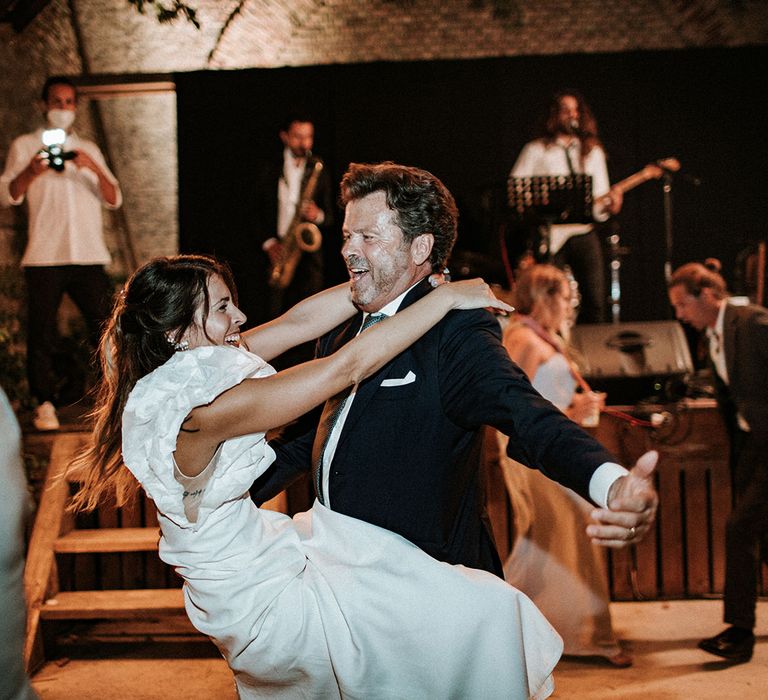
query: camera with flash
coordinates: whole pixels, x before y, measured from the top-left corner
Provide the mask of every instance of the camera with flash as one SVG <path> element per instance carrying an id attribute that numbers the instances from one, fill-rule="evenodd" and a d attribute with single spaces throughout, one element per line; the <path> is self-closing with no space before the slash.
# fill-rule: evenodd
<path id="1" fill-rule="evenodd" d="M 42 132 L 42 142 L 45 147 L 41 152 L 46 158 L 50 168 L 58 172 L 63 172 L 65 167 L 65 161 L 74 159 L 76 156 L 76 152 L 63 150 L 66 139 L 66 132 L 62 129 L 48 129 Z"/>

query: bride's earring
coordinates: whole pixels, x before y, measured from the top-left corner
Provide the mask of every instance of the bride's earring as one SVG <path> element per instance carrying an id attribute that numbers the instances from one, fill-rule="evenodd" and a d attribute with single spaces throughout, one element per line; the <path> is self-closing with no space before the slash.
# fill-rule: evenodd
<path id="1" fill-rule="evenodd" d="M 173 347 L 174 351 L 185 351 L 189 349 L 189 340 L 183 339 L 177 343 L 171 335 L 167 335 L 166 338 L 167 342 Z"/>

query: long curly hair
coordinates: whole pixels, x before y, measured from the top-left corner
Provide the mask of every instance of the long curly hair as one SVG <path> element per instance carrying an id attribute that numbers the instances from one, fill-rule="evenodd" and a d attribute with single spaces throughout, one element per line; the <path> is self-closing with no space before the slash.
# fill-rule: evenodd
<path id="1" fill-rule="evenodd" d="M 236 303 L 236 293 L 231 273 L 227 266 L 211 257 L 200 255 L 181 255 L 154 259 L 141 267 L 132 275 L 116 298 L 111 315 L 102 334 L 99 349 L 101 379 L 95 390 L 95 406 L 89 416 L 92 426 L 92 440 L 89 446 L 73 463 L 71 469 L 73 478 L 82 484 L 72 501 L 71 510 L 91 510 L 112 494 L 120 506 L 137 491 L 138 484 L 128 470 L 123 468 L 121 449 L 123 411 L 129 395 L 138 380 L 166 362 L 173 354 L 187 329 L 194 324 L 196 313 L 200 310 L 203 330 L 207 319 L 209 303 L 208 282 L 211 277 L 220 276 L 228 287 Z"/>
<path id="2" fill-rule="evenodd" d="M 599 137 L 597 122 L 583 95 L 579 91 L 572 89 L 565 89 L 556 93 L 551 97 L 546 114 L 538 126 L 537 131 L 537 137 L 541 138 L 547 143 L 553 143 L 556 139 L 561 130 L 560 117 L 559 113 L 562 99 L 569 96 L 575 99 L 577 103 L 580 117 L 577 135 L 581 143 L 581 157 L 582 161 L 596 146 L 603 146 Z"/>

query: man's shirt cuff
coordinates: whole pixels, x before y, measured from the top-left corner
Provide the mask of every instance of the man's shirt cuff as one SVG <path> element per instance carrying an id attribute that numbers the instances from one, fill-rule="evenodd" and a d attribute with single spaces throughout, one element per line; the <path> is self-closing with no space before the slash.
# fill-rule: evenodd
<path id="1" fill-rule="evenodd" d="M 620 477 L 630 473 L 627 469 L 616 463 L 606 462 L 599 466 L 592 476 L 589 483 L 589 495 L 593 502 L 604 508 L 608 507 L 607 503 L 609 490 L 615 481 Z"/>

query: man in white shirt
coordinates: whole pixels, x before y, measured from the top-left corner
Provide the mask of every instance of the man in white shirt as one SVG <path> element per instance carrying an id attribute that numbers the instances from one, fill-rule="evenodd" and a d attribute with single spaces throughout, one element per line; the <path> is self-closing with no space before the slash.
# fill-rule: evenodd
<path id="1" fill-rule="evenodd" d="M 596 121 L 583 97 L 576 90 L 565 90 L 553 96 L 546 119 L 542 125 L 539 137 L 525 145 L 511 171 L 511 177 L 519 178 L 539 176 L 566 176 L 587 175 L 592 177 L 593 208 L 590 217 L 596 222 L 603 222 L 620 211 L 623 202 L 621 189 L 610 187 L 605 153 L 599 138 Z M 583 212 L 568 212 L 569 220 L 551 225 L 543 262 L 551 262 L 562 268 L 568 265 L 579 287 L 582 302 L 578 322 L 593 323 L 606 321 L 606 292 L 604 262 L 601 242 L 591 221 L 584 221 Z"/>
<path id="2" fill-rule="evenodd" d="M 100 323 L 108 315 L 111 296 L 111 284 L 104 268 L 111 260 L 103 237 L 102 206 L 113 209 L 121 205 L 122 198 L 119 186 L 96 144 L 77 135 L 72 129 L 77 107 L 77 94 L 73 83 L 68 78 L 54 77 L 47 80 L 43 88 L 41 106 L 47 127 L 17 137 L 11 144 L 4 172 L 0 178 L 0 202 L 3 206 L 28 204 L 28 241 L 22 260 L 27 288 L 27 367 L 31 393 L 38 403 L 33 423 L 38 430 L 55 430 L 60 426 L 54 405 L 56 382 L 53 369 L 53 357 L 57 335 L 56 315 L 64 292 L 70 296 L 86 319 L 93 341 L 97 341 Z"/>
<path id="3" fill-rule="evenodd" d="M 257 194 L 257 234 L 262 240 L 262 249 L 266 254 L 271 272 L 285 260 L 286 249 L 297 225 L 309 224 L 316 227 L 321 240 L 319 250 L 302 252 L 294 273 L 287 286 L 280 286 L 271 279 L 269 291 L 269 317 L 277 316 L 302 299 L 321 290 L 325 285 L 323 246 L 333 223 L 333 206 L 329 177 L 321 160 L 312 153 L 314 142 L 314 125 L 308 115 L 292 114 L 285 118 L 278 135 L 283 146 L 280 158 L 265 165 L 265 172 L 258 176 L 260 190 Z M 298 355 L 295 361 L 302 361 Z"/>
<path id="4" fill-rule="evenodd" d="M 251 189 L 253 193 L 254 245 L 258 258 L 255 265 L 253 255 L 227 255 L 225 247 L 220 246 L 217 252 L 227 258 L 238 286 L 238 305 L 252 324 L 265 322 L 279 315 L 303 299 L 328 286 L 335 276 L 328 271 L 336 257 L 333 190 L 327 167 L 313 152 L 315 133 L 312 117 L 302 112 L 293 112 L 283 117 L 278 134 L 281 150 L 256 164 Z M 273 272 L 283 263 L 288 238 L 296 224 L 316 226 L 321 238 L 319 250 L 301 252 L 290 282 L 284 288 L 274 283 Z M 272 364 L 279 370 L 313 359 L 314 343 L 305 343 L 273 359 Z M 306 510 L 312 503 L 311 482 L 307 479 L 292 486 L 287 496 L 292 510 Z M 302 431 L 303 420 L 292 429 Z M 334 257 L 328 257 L 329 247 Z M 315 170 L 319 162 L 322 168 Z"/>
<path id="5" fill-rule="evenodd" d="M 726 567 L 724 599 L 724 621 L 731 626 L 722 632 L 699 643 L 699 648 L 736 663 L 751 660 L 755 640 L 754 629 L 761 548 L 763 562 L 768 554 L 768 394 L 768 310 L 760 306 L 729 303 L 726 284 L 719 272 L 719 263 L 708 261 L 707 265 L 689 263 L 674 271 L 668 283 L 668 294 L 678 319 L 707 334 L 710 363 L 719 404 L 731 442 L 731 465 L 736 504 L 726 523 Z"/>

